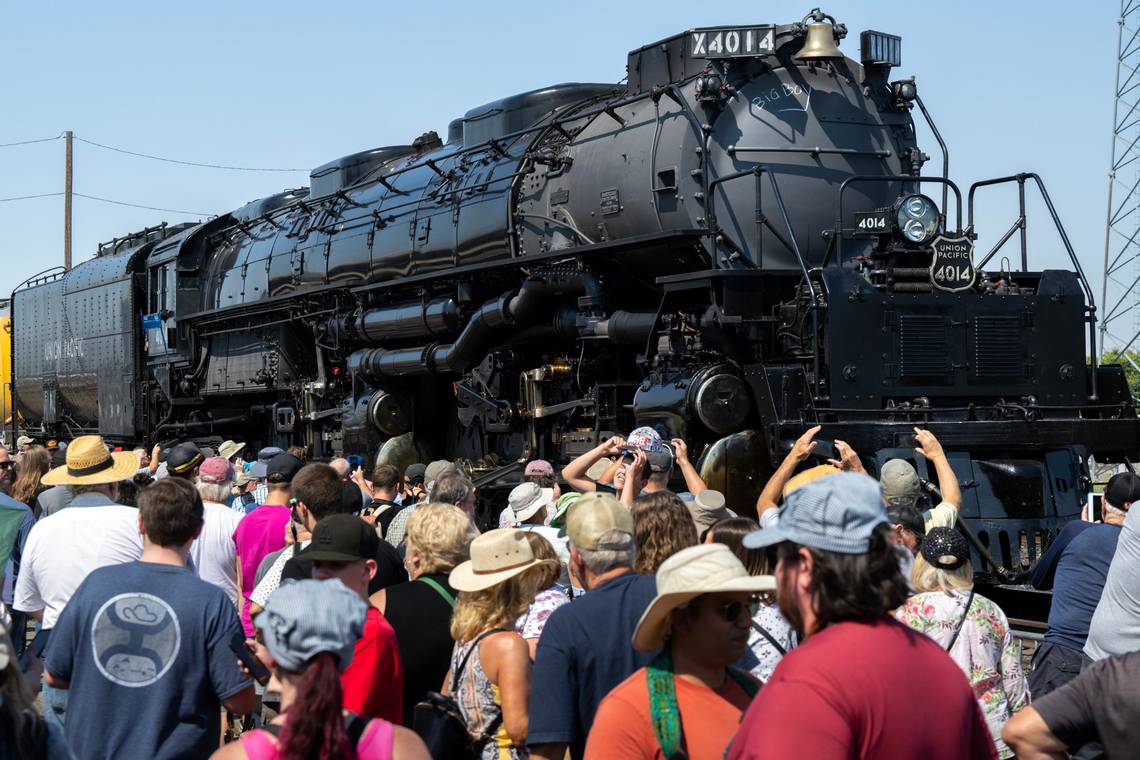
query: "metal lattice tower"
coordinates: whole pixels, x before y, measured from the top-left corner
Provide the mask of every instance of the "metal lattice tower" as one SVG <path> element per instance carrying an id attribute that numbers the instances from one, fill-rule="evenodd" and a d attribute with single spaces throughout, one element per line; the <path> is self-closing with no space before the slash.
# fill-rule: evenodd
<path id="1" fill-rule="evenodd" d="M 1112 155 L 1110 167 L 1103 278 L 1100 313 L 1100 353 L 1112 348 L 1124 350 L 1140 348 L 1140 0 L 1122 0 L 1118 26 L 1117 63 L 1112 136 Z"/>

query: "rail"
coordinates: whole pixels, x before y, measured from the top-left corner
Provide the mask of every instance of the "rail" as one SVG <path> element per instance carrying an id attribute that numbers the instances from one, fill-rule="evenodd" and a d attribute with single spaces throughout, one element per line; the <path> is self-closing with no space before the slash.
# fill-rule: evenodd
<path id="1" fill-rule="evenodd" d="M 831 251 L 835 251 L 837 262 L 843 263 L 843 242 L 847 234 L 843 227 L 844 215 L 844 196 L 850 186 L 857 183 L 892 182 L 912 183 L 918 185 L 925 184 L 939 184 L 945 189 L 953 190 L 956 200 L 956 219 L 958 228 L 961 229 L 962 215 L 962 199 L 960 190 L 954 182 L 944 177 L 930 177 L 907 175 L 855 175 L 844 180 L 839 187 L 838 195 L 836 224 L 833 234 L 836 241 L 834 248 L 829 247 L 820 268 L 826 268 L 831 260 Z M 941 213 L 946 214 L 946 204 L 944 203 Z"/>
<path id="2" fill-rule="evenodd" d="M 754 268 L 763 268 L 763 229 L 767 228 L 775 238 L 793 253 L 801 270 L 810 297 L 814 336 L 813 345 L 813 382 L 815 397 L 820 395 L 821 370 L 819 318 L 820 299 L 811 278 L 809 268 L 796 239 L 787 209 L 774 174 L 769 166 L 758 164 L 750 168 L 715 178 L 708 183 L 706 218 L 707 233 L 715 266 L 719 240 L 724 240 L 715 212 L 715 189 L 722 184 L 747 177 L 756 177 L 755 200 L 755 220 L 757 228 L 757 263 L 752 262 L 743 257 L 737 259 Z M 764 176 L 768 179 L 771 191 L 787 234 L 786 239 L 763 212 L 762 195 Z"/>
<path id="3" fill-rule="evenodd" d="M 974 239 L 974 196 L 979 188 L 1014 182 L 1018 183 L 1019 215 L 1009 229 L 982 260 L 975 267 L 980 271 L 1016 232 L 1020 229 L 1021 261 L 1021 271 L 1028 271 L 1028 258 L 1026 234 L 1025 183 L 1032 179 L 1044 201 L 1080 282 L 1085 295 L 1087 306 L 1085 321 L 1088 326 L 1091 370 L 1089 401 L 1098 401 L 1097 372 L 1097 345 L 1096 336 L 1097 308 L 1093 293 L 1078 258 L 1042 180 L 1037 173 L 1028 172 L 974 182 L 969 188 L 967 207 L 967 233 Z"/>

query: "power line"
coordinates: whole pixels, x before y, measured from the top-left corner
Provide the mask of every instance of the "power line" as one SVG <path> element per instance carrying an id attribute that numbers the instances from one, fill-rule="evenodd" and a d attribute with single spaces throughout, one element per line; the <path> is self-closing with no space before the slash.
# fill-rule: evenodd
<path id="1" fill-rule="evenodd" d="M 6 202 L 48 197 L 59 196 L 63 195 L 63 192 L 51 192 L 53 193 L 48 193 L 29 195 L 12 197 L 0 198 L 0 202 Z"/>
<path id="2" fill-rule="evenodd" d="M 0 144 L 0 148 L 12 147 L 17 146 L 39 143 L 54 141 L 60 139 L 63 134 L 52 137 L 36 139 Z"/>
<path id="3" fill-rule="evenodd" d="M 89 195 L 76 192 L 74 196 L 97 201 L 117 205 L 142 209 L 181 214 L 206 217 L 215 215 L 210 212 L 205 212 L 184 210 L 156 207 L 126 202 Z"/>
<path id="4" fill-rule="evenodd" d="M 132 151 L 99 143 L 76 136 L 75 140 L 97 147 L 116 152 L 143 158 L 182 165 L 226 170 L 260 172 L 304 172 L 308 169 L 286 168 L 264 168 L 224 165 L 180 160 Z"/>
<path id="5" fill-rule="evenodd" d="M 164 208 L 126 202 L 76 192 L 72 194 L 86 199 L 117 205 L 142 209 L 173 213 L 207 217 L 215 215 L 211 212 L 205 212 Z M 48 193 L 0 198 L 0 203 L 7 202 L 41 198 L 63 196 L 63 192 Z"/>

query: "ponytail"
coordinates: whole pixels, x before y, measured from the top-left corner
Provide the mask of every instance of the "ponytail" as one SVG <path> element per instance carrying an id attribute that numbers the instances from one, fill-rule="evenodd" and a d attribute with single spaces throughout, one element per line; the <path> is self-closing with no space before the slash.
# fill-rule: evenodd
<path id="1" fill-rule="evenodd" d="M 335 654 L 322 652 L 309 661 L 296 686 L 297 698 L 289 709 L 287 721 L 281 731 L 278 750 L 280 760 L 351 760 L 356 758 L 356 750 L 350 743 L 342 713 L 342 692 Z"/>

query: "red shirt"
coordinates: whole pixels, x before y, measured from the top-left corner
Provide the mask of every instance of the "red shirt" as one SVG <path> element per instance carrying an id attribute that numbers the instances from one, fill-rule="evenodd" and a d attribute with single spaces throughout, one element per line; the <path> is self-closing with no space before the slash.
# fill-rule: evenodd
<path id="1" fill-rule="evenodd" d="M 377 608 L 369 607 L 362 637 L 357 642 L 351 663 L 341 676 L 343 695 L 342 707 L 366 718 L 380 718 L 398 725 L 403 724 L 403 671 L 395 631 Z"/>
<path id="2" fill-rule="evenodd" d="M 997 759 L 995 747 L 968 681 L 953 660 L 934 641 L 886 616 L 870 624 L 851 621 L 831 625 L 786 655 L 746 712 L 728 755 L 728 760 L 800 757 L 824 760 L 919 758 L 930 760 Z"/>

